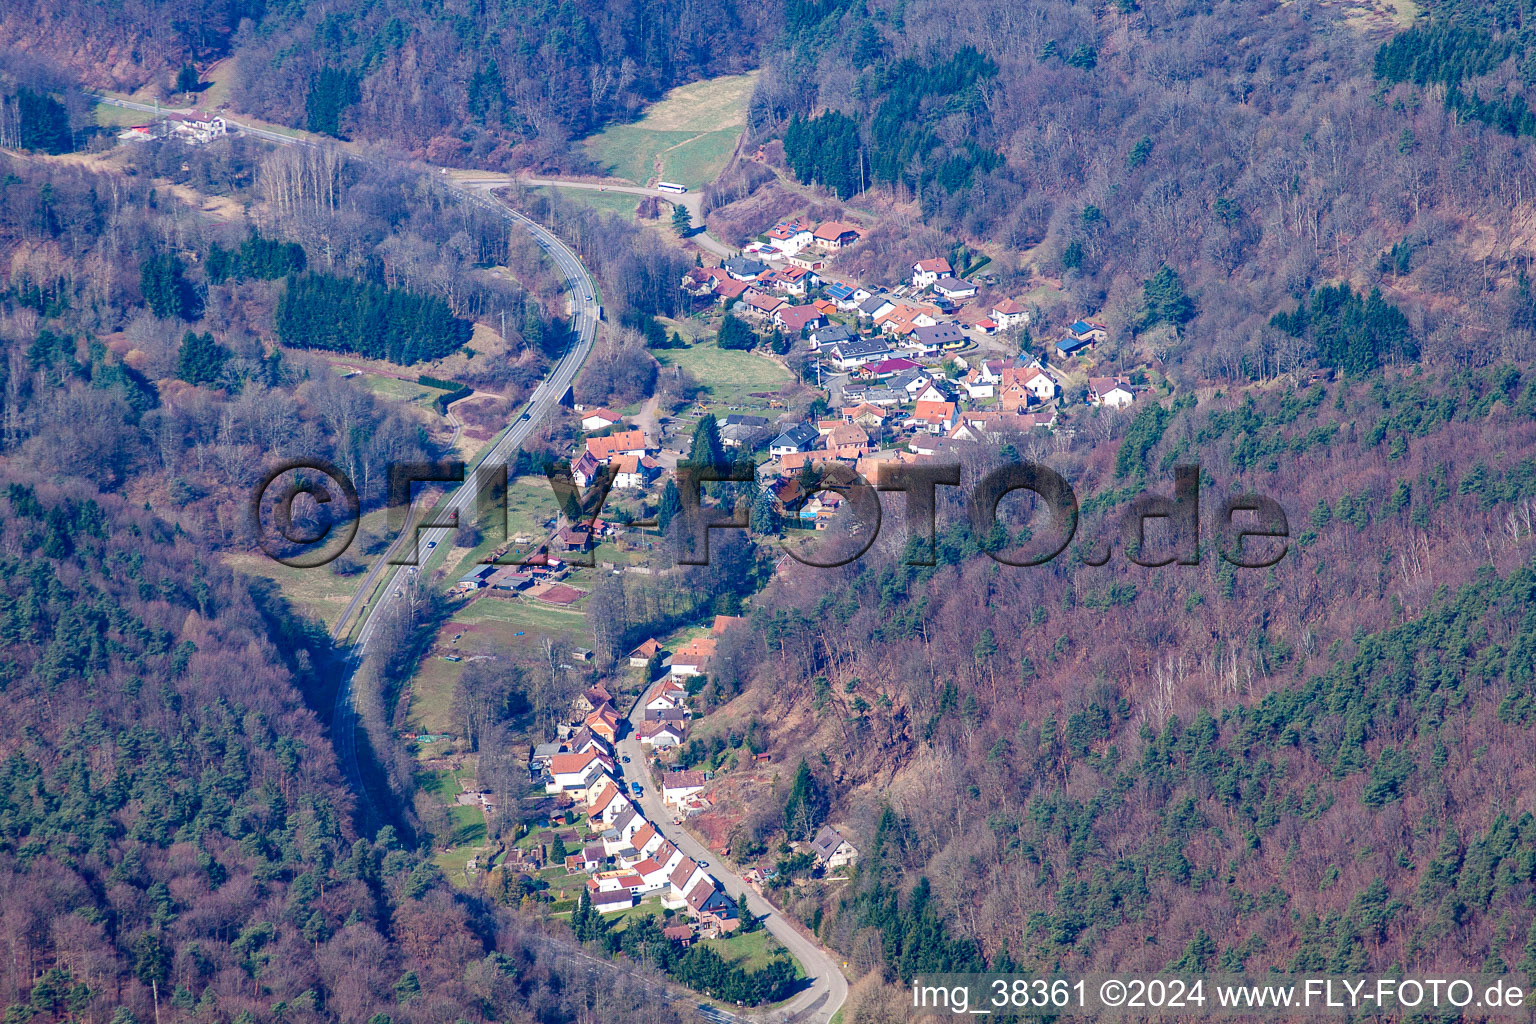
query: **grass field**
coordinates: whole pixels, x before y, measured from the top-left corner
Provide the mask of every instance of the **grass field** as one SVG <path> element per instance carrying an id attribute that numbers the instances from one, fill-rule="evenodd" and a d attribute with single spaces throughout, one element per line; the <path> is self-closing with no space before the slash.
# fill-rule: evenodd
<path id="1" fill-rule="evenodd" d="M 465 668 L 466 662 L 449 662 L 434 654 L 429 654 L 421 663 L 411 682 L 412 698 L 407 724 L 416 731 L 438 734 L 452 731 L 454 722 L 450 711 L 453 691 Z"/>
<path id="2" fill-rule="evenodd" d="M 684 349 L 658 351 L 653 354 L 665 366 L 679 365 L 694 376 L 706 389 L 704 405 L 712 406 L 762 409 L 767 402 L 749 397 L 752 393 L 776 391 L 792 381 L 792 377 L 782 366 L 766 357 L 748 352 L 720 349 L 711 341 L 703 341 Z"/>
<path id="3" fill-rule="evenodd" d="M 335 574 L 329 565 L 313 568 L 296 568 L 284 565 L 260 552 L 228 554 L 223 559 L 225 565 L 240 572 L 272 580 L 298 611 L 322 623 L 328 628 L 332 627 L 363 579 L 362 573 L 344 576 Z M 367 538 L 385 529 L 386 512 L 381 509 L 364 516 L 359 525 L 357 536 L 347 553 L 366 562 L 372 560 L 362 553 Z"/>
<path id="4" fill-rule="evenodd" d="M 777 956 L 790 957 L 787 950 L 763 927 L 754 932 L 734 935 L 724 938 L 701 940 L 699 944 L 713 950 L 727 961 L 740 964 L 745 970 L 754 970 L 764 966 Z M 795 960 L 797 977 L 804 977 L 803 970 Z"/>
<path id="5" fill-rule="evenodd" d="M 631 221 L 635 216 L 641 197 L 637 195 L 619 192 L 599 192 L 588 189 L 563 188 L 556 186 L 543 186 L 535 190 L 559 195 L 564 200 L 596 209 L 600 211 L 612 213 Z"/>
<path id="6" fill-rule="evenodd" d="M 588 152 L 617 176 L 643 185 L 655 177 L 671 180 L 696 188 L 714 180 L 730 157 L 744 126 L 746 108 L 756 81 L 756 72 L 697 82 L 674 89 L 647 110 L 645 117 L 634 123 L 614 126 L 586 140 Z"/>
<path id="7" fill-rule="evenodd" d="M 592 637 L 580 605 L 566 608 L 540 604 L 530 600 L 486 597 L 474 602 L 452 617 L 452 622 L 472 627 L 482 636 L 495 639 L 515 649 L 525 645 L 536 645 L 544 635 L 566 640 L 578 646 L 591 647 Z M 520 631 L 525 636 L 515 636 Z"/>

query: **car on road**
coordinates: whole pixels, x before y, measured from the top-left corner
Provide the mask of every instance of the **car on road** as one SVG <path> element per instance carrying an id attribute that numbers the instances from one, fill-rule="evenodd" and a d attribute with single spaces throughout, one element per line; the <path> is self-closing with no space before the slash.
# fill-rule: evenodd
<path id="1" fill-rule="evenodd" d="M 707 870 L 710 866 L 709 862 L 701 859 L 698 863 L 700 867 Z"/>
<path id="2" fill-rule="evenodd" d="M 437 546 L 437 541 L 428 541 L 426 547 L 429 551 L 433 549 Z"/>
<path id="3" fill-rule="evenodd" d="M 633 782 L 629 785 L 634 796 L 643 796 L 643 788 L 638 782 Z"/>
<path id="4" fill-rule="evenodd" d="M 627 764 L 631 763 L 631 757 L 625 754 L 622 758 L 622 763 Z"/>

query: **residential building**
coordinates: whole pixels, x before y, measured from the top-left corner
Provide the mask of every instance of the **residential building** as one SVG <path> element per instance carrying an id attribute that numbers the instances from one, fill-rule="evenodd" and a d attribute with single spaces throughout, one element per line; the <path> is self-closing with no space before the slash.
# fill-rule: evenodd
<path id="1" fill-rule="evenodd" d="M 610 745 L 616 743 L 620 717 L 616 709 L 610 704 L 606 702 L 586 716 L 584 723 L 593 733 L 607 741 Z"/>
<path id="2" fill-rule="evenodd" d="M 767 232 L 768 244 L 777 251 L 787 256 L 795 254 L 813 241 L 813 231 L 806 225 L 797 219 L 780 222 Z"/>
<path id="3" fill-rule="evenodd" d="M 949 276 L 940 278 L 934 282 L 933 287 L 936 292 L 952 300 L 957 300 L 974 297 L 978 291 L 976 285 L 970 281 L 962 278 Z"/>
<path id="4" fill-rule="evenodd" d="M 707 669 L 709 661 L 715 653 L 716 641 L 712 638 L 703 637 L 695 639 L 687 643 L 674 654 L 669 669 L 671 676 L 687 676 L 704 674 Z"/>
<path id="5" fill-rule="evenodd" d="M 1018 326 L 1027 325 L 1030 321 L 1030 313 L 1025 307 L 1011 299 L 1004 299 L 995 303 L 990 311 L 990 317 L 997 325 L 999 330 L 1008 330 Z"/>
<path id="6" fill-rule="evenodd" d="M 595 889 L 593 885 L 593 880 L 588 880 L 588 890 L 591 906 L 603 914 L 611 913 L 633 907 L 636 902 L 636 892 L 632 889 L 618 888 L 606 891 Z"/>
<path id="7" fill-rule="evenodd" d="M 933 347 L 938 350 L 962 347 L 966 341 L 965 337 L 959 326 L 953 323 L 944 323 L 917 327 L 911 332 L 912 338 L 926 347 Z"/>
<path id="8" fill-rule="evenodd" d="M 625 489 L 640 489 L 649 485 L 661 471 L 661 465 L 649 456 L 644 455 L 626 454 L 615 457 L 610 464 L 614 475 L 614 486 Z"/>
<path id="9" fill-rule="evenodd" d="M 799 423 L 787 429 L 770 443 L 770 455 L 777 456 L 808 450 L 817 441 L 819 434 L 813 426 L 807 423 Z"/>
<path id="10" fill-rule="evenodd" d="M 785 300 L 781 296 L 766 294 L 755 290 L 744 299 L 749 311 L 769 318 L 776 310 L 785 305 Z"/>
<path id="11" fill-rule="evenodd" d="M 737 256 L 725 261 L 724 267 L 730 278 L 740 282 L 753 282 L 762 274 L 770 269 L 768 265 L 758 260 L 742 256 Z"/>
<path id="12" fill-rule="evenodd" d="M 776 308 L 773 313 L 773 319 L 792 335 L 797 335 L 806 328 L 817 326 L 825 322 L 822 313 L 813 305 L 791 305 L 785 304 Z"/>
<path id="13" fill-rule="evenodd" d="M 644 455 L 647 451 L 647 444 L 644 430 L 632 429 L 603 437 L 587 439 L 586 450 L 599 462 L 605 464 L 617 455 L 629 454 Z"/>
<path id="14" fill-rule="evenodd" d="M 836 251 L 856 243 L 862 235 L 862 229 L 851 223 L 835 221 L 828 221 L 818 225 L 813 234 L 815 244 L 824 250 Z"/>
<path id="15" fill-rule="evenodd" d="M 1124 379 L 1113 377 L 1090 377 L 1088 383 L 1088 399 L 1091 404 L 1115 409 L 1127 407 L 1135 401 L 1135 395 L 1132 386 Z"/>
<path id="16" fill-rule="evenodd" d="M 684 733 L 677 724 L 666 722 L 655 721 L 641 723 L 636 732 L 637 737 L 642 746 L 663 749 L 680 745 L 684 739 Z"/>
<path id="17" fill-rule="evenodd" d="M 720 932 L 732 931 L 739 926 L 739 911 L 735 900 L 717 887 L 711 879 L 698 882 L 688 893 L 686 900 L 688 909 L 706 923 L 712 925 Z"/>
<path id="18" fill-rule="evenodd" d="M 957 407 L 954 402 L 918 401 L 915 405 L 911 420 L 921 428 L 936 434 L 943 434 L 952 430 L 958 421 Z"/>
<path id="19" fill-rule="evenodd" d="M 1055 348 L 1058 357 L 1064 359 L 1069 358 L 1078 352 L 1092 347 L 1093 341 L 1087 338 L 1079 338 L 1067 333 L 1057 341 Z"/>
<path id="20" fill-rule="evenodd" d="M 727 308 L 733 302 L 757 293 L 749 282 L 733 279 L 727 279 L 717 283 L 713 293 Z"/>
<path id="21" fill-rule="evenodd" d="M 889 344 L 884 339 L 857 337 L 852 339 L 834 344 L 828 350 L 829 361 L 839 369 L 847 371 L 856 369 L 870 363 L 883 362 L 890 354 Z"/>
<path id="22" fill-rule="evenodd" d="M 606 408 L 599 408 L 582 412 L 581 424 L 584 431 L 594 432 L 617 425 L 622 422 L 622 417 Z"/>
<path id="23" fill-rule="evenodd" d="M 824 825 L 810 844 L 811 851 L 819 863 L 828 868 L 838 868 L 852 863 L 857 860 L 858 852 L 834 827 Z"/>
<path id="24" fill-rule="evenodd" d="M 655 638 L 649 638 L 629 653 L 628 658 L 630 666 L 641 667 L 649 663 L 651 658 L 662 652 L 662 647 Z"/>
<path id="25" fill-rule="evenodd" d="M 702 771 L 692 770 L 664 773 L 662 793 L 664 803 L 669 806 L 680 807 L 685 801 L 703 790 L 707 782 Z"/>
<path id="26" fill-rule="evenodd" d="M 884 293 L 869 296 L 857 306 L 860 315 L 867 318 L 877 319 L 886 315 L 896 308 L 897 303 L 892 297 Z"/>
<path id="27" fill-rule="evenodd" d="M 937 282 L 939 278 L 952 275 L 953 270 L 948 260 L 942 257 L 918 261 L 912 267 L 912 284 L 914 288 L 922 289 L 932 285 Z"/>
<path id="28" fill-rule="evenodd" d="M 572 465 L 572 480 L 580 487 L 584 489 L 590 486 L 601 473 L 601 463 L 589 448 L 583 452 Z"/>

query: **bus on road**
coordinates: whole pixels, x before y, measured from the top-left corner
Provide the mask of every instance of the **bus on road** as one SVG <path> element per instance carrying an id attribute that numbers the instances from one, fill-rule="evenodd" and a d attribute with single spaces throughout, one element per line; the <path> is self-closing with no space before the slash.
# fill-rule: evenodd
<path id="1" fill-rule="evenodd" d="M 687 192 L 686 186 L 676 183 L 664 181 L 658 181 L 657 188 L 662 191 L 671 193 L 682 194 Z"/>

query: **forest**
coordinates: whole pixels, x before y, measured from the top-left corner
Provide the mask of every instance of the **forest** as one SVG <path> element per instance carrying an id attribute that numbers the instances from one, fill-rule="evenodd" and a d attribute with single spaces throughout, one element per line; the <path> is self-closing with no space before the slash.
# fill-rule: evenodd
<path id="1" fill-rule="evenodd" d="M 552 2 L 541 0 L 427 8 L 400 0 L 334 8 L 240 0 L 211 6 L 177 0 L 148 0 L 132 4 L 85 2 L 63 6 L 38 0 L 18 0 L 0 22 L 0 48 L 45 53 L 84 86 L 132 91 L 148 85 L 166 98 L 185 95 L 176 87 L 181 68 L 232 61 L 232 100 L 243 113 L 341 138 L 388 142 L 431 162 L 497 168 L 571 164 L 570 141 L 614 121 L 625 121 L 676 84 L 751 69 L 778 16 L 778 4 L 720 3 L 703 10 L 679 0 Z"/>
<path id="2" fill-rule="evenodd" d="M 1536 79 L 1528 5 L 1521 3 L 1424 3 L 1425 17 L 1400 27 L 1363 17 L 1365 4 L 1312 5 L 1245 0 L 1097 4 L 1049 2 L 997 11 L 981 32 L 970 15 L 943 4 L 868 2 L 796 5 L 787 35 L 766 56 L 749 119 L 749 139 L 783 149 L 783 173 L 906 224 L 877 228 L 843 260 L 848 273 L 886 279 L 915 260 L 963 244 L 993 257 L 987 271 L 1016 293 L 1059 282 L 1065 293 L 1046 313 L 1065 318 L 1098 309 L 1126 360 L 1153 359 L 1180 381 L 1262 382 L 1312 359 L 1321 339 L 1290 333 L 1275 319 L 1340 283 L 1401 310 L 1418 351 L 1385 338 L 1378 354 L 1345 357 L 1351 365 L 1426 359 L 1448 366 L 1530 359 L 1534 338 L 1513 317 L 1533 252 L 1520 227 L 1536 196 L 1530 91 Z M 772 178 L 744 166 L 730 171 L 705 199 L 712 227 L 734 241 L 742 231 L 732 203 L 747 211 L 786 199 Z M 1169 332 L 1138 320 L 1139 289 L 1162 265 L 1177 271 L 1196 304 L 1195 315 Z M 1342 368 L 1340 352 L 1322 360 Z"/>

